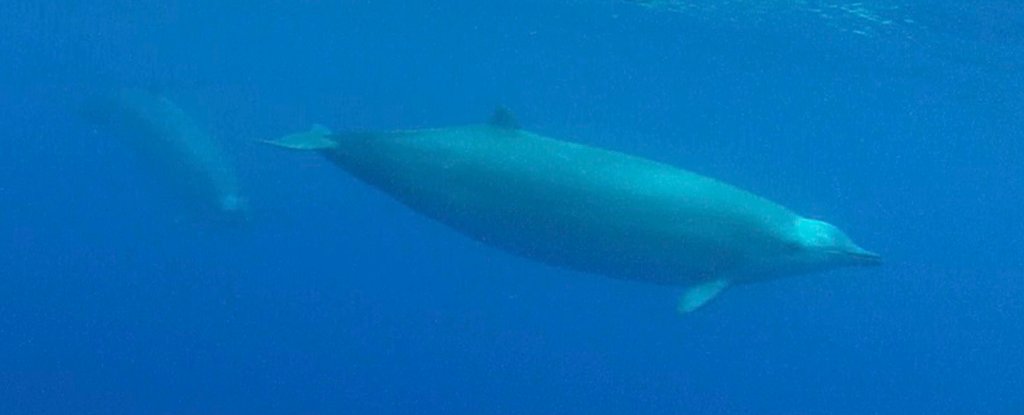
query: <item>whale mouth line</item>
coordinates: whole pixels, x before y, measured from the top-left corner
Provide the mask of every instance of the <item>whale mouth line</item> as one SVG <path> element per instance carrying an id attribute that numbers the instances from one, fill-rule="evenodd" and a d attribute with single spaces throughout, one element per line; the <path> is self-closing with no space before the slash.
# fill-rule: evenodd
<path id="1" fill-rule="evenodd" d="M 865 250 L 860 250 L 858 251 L 837 251 L 836 254 L 848 257 L 853 258 L 866 265 L 878 265 L 882 263 L 882 258 L 879 254 Z"/>

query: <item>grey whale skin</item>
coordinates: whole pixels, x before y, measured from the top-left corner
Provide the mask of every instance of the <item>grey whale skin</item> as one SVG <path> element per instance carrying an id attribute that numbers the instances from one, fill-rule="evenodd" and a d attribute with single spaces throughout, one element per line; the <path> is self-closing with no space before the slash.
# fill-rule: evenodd
<path id="1" fill-rule="evenodd" d="M 403 204 L 484 243 L 552 265 L 624 279 L 687 287 L 680 301 L 679 310 L 687 313 L 701 307 L 729 286 L 845 266 L 878 264 L 879 256 L 857 246 L 840 229 L 821 221 L 803 218 L 784 207 L 733 186 L 668 165 L 625 154 L 549 138 L 520 129 L 510 114 L 500 109 L 490 123 L 446 128 L 385 132 L 331 134 L 325 127 L 315 126 L 310 132 L 293 134 L 268 143 L 285 148 L 317 151 L 357 178 L 389 194 Z"/>
<path id="2" fill-rule="evenodd" d="M 182 109 L 167 97 L 138 88 L 123 88 L 93 99 L 83 107 L 84 115 L 93 122 L 124 139 L 164 181 L 175 192 L 198 213 L 222 219 L 238 220 L 245 219 L 247 207 L 238 182 L 234 165 L 221 148 L 219 142 Z"/>

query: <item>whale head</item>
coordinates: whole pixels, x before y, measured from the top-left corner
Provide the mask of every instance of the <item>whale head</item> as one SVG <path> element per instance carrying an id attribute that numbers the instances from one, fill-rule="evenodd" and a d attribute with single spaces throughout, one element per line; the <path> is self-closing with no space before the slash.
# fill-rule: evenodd
<path id="1" fill-rule="evenodd" d="M 859 246 L 840 229 L 826 222 L 811 219 L 801 218 L 795 221 L 793 231 L 795 250 L 791 259 L 798 267 L 808 271 L 824 270 L 834 268 L 853 266 L 867 266 L 878 265 L 882 262 L 880 256 Z"/>
<path id="2" fill-rule="evenodd" d="M 249 206 L 247 200 L 239 194 L 226 194 L 219 199 L 219 211 L 227 217 L 244 221 L 249 220 Z"/>

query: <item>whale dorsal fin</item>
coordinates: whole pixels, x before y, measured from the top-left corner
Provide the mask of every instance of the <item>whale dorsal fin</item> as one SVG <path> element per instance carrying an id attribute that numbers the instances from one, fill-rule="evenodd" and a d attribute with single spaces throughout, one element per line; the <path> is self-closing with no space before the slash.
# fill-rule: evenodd
<path id="1" fill-rule="evenodd" d="M 730 284 L 729 280 L 725 279 L 716 279 L 690 287 L 682 296 L 678 305 L 678 311 L 683 314 L 692 312 L 702 307 L 722 293 Z"/>
<path id="2" fill-rule="evenodd" d="M 516 130 L 520 129 L 520 125 L 514 114 L 506 107 L 500 105 L 494 112 L 489 122 L 489 124 L 495 127 L 511 130 Z"/>
<path id="3" fill-rule="evenodd" d="M 324 136 L 332 135 L 332 131 L 327 127 L 321 124 L 313 123 L 308 133 L 313 134 Z"/>

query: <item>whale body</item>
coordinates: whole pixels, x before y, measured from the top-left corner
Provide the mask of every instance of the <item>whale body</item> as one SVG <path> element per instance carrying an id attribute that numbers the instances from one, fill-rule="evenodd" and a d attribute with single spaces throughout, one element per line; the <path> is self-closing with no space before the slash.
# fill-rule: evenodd
<path id="1" fill-rule="evenodd" d="M 701 307 L 729 286 L 844 266 L 877 264 L 880 257 L 855 245 L 842 231 L 827 223 L 801 217 L 783 206 L 719 181 L 661 163 L 608 150 L 554 139 L 522 130 L 507 111 L 499 110 L 490 123 L 436 129 L 332 134 L 319 125 L 309 132 L 290 135 L 268 143 L 291 149 L 317 151 L 354 176 L 392 196 L 405 205 L 482 242 L 548 264 L 616 278 L 687 287 L 678 306 L 685 313 Z"/>
<path id="2" fill-rule="evenodd" d="M 242 195 L 233 163 L 224 153 L 218 141 L 177 105 L 166 97 L 143 90 L 126 88 L 95 100 L 85 108 L 85 116 L 121 137 L 151 165 L 169 187 L 173 188 L 187 204 L 195 208 L 197 212 L 212 213 L 225 218 L 243 218 L 246 210 L 245 199 Z"/>

